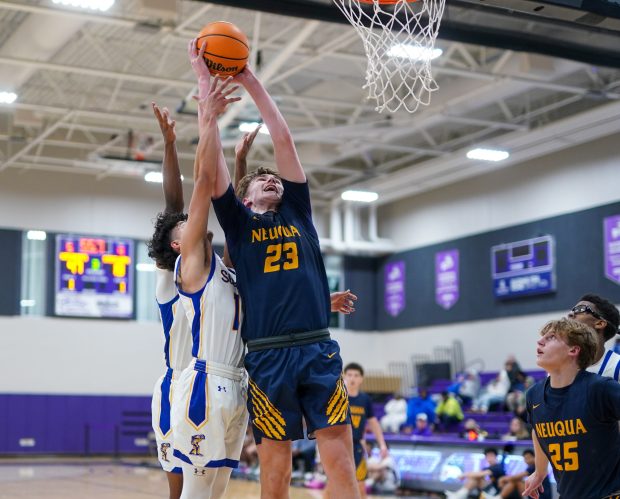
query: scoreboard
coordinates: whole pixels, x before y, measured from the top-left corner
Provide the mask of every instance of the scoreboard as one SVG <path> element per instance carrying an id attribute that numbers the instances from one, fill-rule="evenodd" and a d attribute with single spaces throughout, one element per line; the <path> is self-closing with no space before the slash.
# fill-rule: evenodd
<path id="1" fill-rule="evenodd" d="M 556 290 L 554 239 L 550 234 L 539 237 L 495 246 L 491 247 L 491 261 L 494 296 L 499 299 L 506 299 L 532 295 L 549 293 Z"/>
<path id="2" fill-rule="evenodd" d="M 56 269 L 55 278 L 55 315 L 62 316 L 110 318 L 133 318 L 133 294 L 134 242 L 129 239 L 87 237 L 76 235 L 56 235 L 55 262 Z"/>

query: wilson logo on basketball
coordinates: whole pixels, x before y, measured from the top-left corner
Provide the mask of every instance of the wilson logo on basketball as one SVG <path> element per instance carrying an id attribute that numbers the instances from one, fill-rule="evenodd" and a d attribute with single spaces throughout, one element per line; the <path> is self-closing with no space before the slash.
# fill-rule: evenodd
<path id="1" fill-rule="evenodd" d="M 205 59 L 207 66 L 211 72 L 222 73 L 226 73 L 235 74 L 239 72 L 239 68 L 237 65 L 233 66 L 225 66 L 220 63 L 216 63 L 208 59 Z"/>

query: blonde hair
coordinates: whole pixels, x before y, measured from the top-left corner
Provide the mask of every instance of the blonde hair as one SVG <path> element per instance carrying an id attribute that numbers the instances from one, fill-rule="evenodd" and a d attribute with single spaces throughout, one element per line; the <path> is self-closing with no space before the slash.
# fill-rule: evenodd
<path id="1" fill-rule="evenodd" d="M 250 184 L 256 177 L 267 174 L 276 176 L 279 180 L 281 178 L 278 172 L 269 168 L 263 167 L 259 167 L 258 169 L 252 172 L 247 174 L 239 180 L 235 190 L 238 198 L 242 200 L 244 199 L 247 193 L 248 188 Z"/>
<path id="2" fill-rule="evenodd" d="M 596 332 L 591 327 L 572 319 L 564 318 L 557 320 L 553 320 L 544 325 L 540 332 L 540 336 L 544 336 L 549 333 L 553 333 L 564 341 L 570 347 L 578 346 L 580 350 L 577 358 L 577 363 L 580 369 L 584 369 L 591 365 L 595 359 L 598 345 Z"/>

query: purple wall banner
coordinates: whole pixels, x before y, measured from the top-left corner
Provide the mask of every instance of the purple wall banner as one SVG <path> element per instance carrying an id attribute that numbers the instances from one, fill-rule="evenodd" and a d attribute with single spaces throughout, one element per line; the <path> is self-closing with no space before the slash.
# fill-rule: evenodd
<path id="1" fill-rule="evenodd" d="M 615 215 L 604 219 L 604 246 L 605 268 L 605 276 L 612 281 L 620 285 L 620 215 Z"/>
<path id="2" fill-rule="evenodd" d="M 385 309 L 391 316 L 396 317 L 405 309 L 405 261 L 396 261 L 387 264 L 385 268 L 385 299 L 384 303 Z"/>
<path id="3" fill-rule="evenodd" d="M 435 297 L 436 303 L 446 310 L 452 308 L 457 302 L 459 298 L 459 250 L 453 249 L 439 252 L 435 254 Z"/>
<path id="4" fill-rule="evenodd" d="M 61 316 L 131 318 L 133 313 L 133 241 L 129 239 L 102 238 L 87 237 L 75 235 L 57 235 L 56 244 L 55 314 Z"/>

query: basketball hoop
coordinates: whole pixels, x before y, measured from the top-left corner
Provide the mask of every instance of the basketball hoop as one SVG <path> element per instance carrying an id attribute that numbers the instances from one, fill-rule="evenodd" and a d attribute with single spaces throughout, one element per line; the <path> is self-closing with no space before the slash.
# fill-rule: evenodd
<path id="1" fill-rule="evenodd" d="M 410 113 L 415 112 L 420 105 L 425 106 L 430 103 L 431 93 L 439 88 L 431 73 L 431 60 L 442 53 L 434 46 L 446 0 L 333 0 L 356 30 L 363 42 L 368 61 L 364 88 L 368 89 L 369 97 L 377 102 L 377 111 L 387 110 L 393 113 L 402 107 Z"/>

